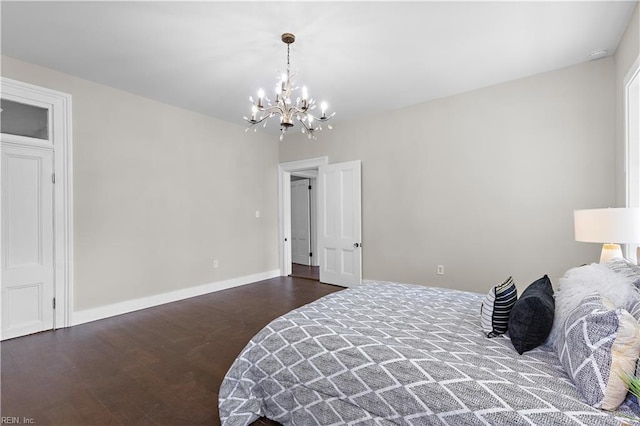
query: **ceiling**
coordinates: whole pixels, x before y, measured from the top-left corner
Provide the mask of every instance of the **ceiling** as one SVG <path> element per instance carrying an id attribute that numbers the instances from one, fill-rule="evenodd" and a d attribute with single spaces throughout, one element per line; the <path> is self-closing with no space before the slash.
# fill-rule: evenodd
<path id="1" fill-rule="evenodd" d="M 279 38 L 283 32 L 294 32 L 297 41 L 291 46 L 291 67 L 298 84 L 308 86 L 310 96 L 329 102 L 329 112 L 336 111 L 335 123 L 398 108 L 587 61 L 589 52 L 604 49 L 613 54 L 636 4 L 630 1 L 442 2 L 201 2 L 17 2 L 1 1 L 1 50 L 3 54 L 242 125 L 251 108 L 247 98 L 261 88 L 271 94 L 281 72 L 286 68 L 286 47 Z"/>

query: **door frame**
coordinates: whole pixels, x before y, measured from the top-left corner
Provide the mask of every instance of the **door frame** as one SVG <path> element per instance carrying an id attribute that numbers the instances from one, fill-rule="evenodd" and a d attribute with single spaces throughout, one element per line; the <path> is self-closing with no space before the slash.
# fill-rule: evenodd
<path id="1" fill-rule="evenodd" d="M 315 169 L 328 164 L 328 156 L 303 160 L 280 163 L 278 169 L 278 204 L 279 208 L 278 217 L 278 241 L 280 276 L 286 276 L 290 275 L 292 271 L 291 260 L 291 190 L 290 185 L 292 172 L 298 172 L 306 170 Z"/>
<path id="2" fill-rule="evenodd" d="M 72 326 L 74 265 L 73 222 L 73 186 L 72 99 L 71 95 L 0 76 L 1 97 L 21 103 L 48 107 L 49 111 L 50 135 L 49 139 L 53 146 L 53 169 L 55 174 L 54 197 L 54 294 L 56 305 L 54 312 L 54 329 Z M 38 144 L 38 140 L 12 135 L 2 135 L 3 143 L 21 146 Z"/>
<path id="3" fill-rule="evenodd" d="M 625 207 L 640 207 L 640 200 L 638 196 L 639 187 L 637 181 L 638 176 L 640 172 L 640 166 L 638 158 L 640 151 L 640 143 L 637 142 L 637 134 L 633 134 L 638 131 L 638 122 L 637 111 L 631 111 L 638 108 L 638 96 L 632 97 L 631 85 L 637 83 L 640 78 L 640 56 L 638 56 L 626 74 L 623 85 L 624 89 L 624 152 Z M 640 245 L 636 244 L 625 244 L 623 249 L 626 257 L 640 263 Z"/>

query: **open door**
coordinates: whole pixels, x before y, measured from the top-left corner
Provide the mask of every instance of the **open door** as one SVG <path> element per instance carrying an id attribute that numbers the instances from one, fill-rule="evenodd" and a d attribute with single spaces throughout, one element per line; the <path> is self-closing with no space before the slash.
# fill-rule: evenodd
<path id="1" fill-rule="evenodd" d="M 361 244 L 361 161 L 348 162 L 328 165 L 319 167 L 318 189 L 319 197 L 318 234 L 320 250 L 320 282 L 349 287 L 361 284 L 362 271 Z"/>

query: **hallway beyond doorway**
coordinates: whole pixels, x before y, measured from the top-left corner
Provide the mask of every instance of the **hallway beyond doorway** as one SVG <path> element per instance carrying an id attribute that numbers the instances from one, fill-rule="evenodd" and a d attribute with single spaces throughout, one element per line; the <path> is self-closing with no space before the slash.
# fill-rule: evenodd
<path id="1" fill-rule="evenodd" d="M 319 281 L 319 266 L 310 266 L 294 263 L 292 263 L 292 271 L 290 275 L 292 277 L 312 279 L 311 280 Z"/>

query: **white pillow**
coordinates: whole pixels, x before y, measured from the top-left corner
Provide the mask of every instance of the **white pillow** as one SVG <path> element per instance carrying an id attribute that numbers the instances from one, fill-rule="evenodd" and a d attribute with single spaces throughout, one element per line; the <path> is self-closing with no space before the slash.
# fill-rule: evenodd
<path id="1" fill-rule="evenodd" d="M 614 308 L 625 308 L 636 301 L 640 300 L 640 292 L 631 279 L 622 274 L 616 273 L 605 265 L 594 263 L 568 270 L 559 281 L 559 287 L 555 295 L 555 314 L 553 326 L 549 337 L 546 343 L 557 349 L 557 342 L 558 336 L 570 312 L 574 310 L 586 296 L 596 292 L 613 303 Z"/>
<path id="2" fill-rule="evenodd" d="M 613 258 L 606 262 L 606 266 L 613 271 L 624 275 L 636 283 L 640 278 L 640 266 L 635 264 L 628 260 L 623 258 Z"/>

